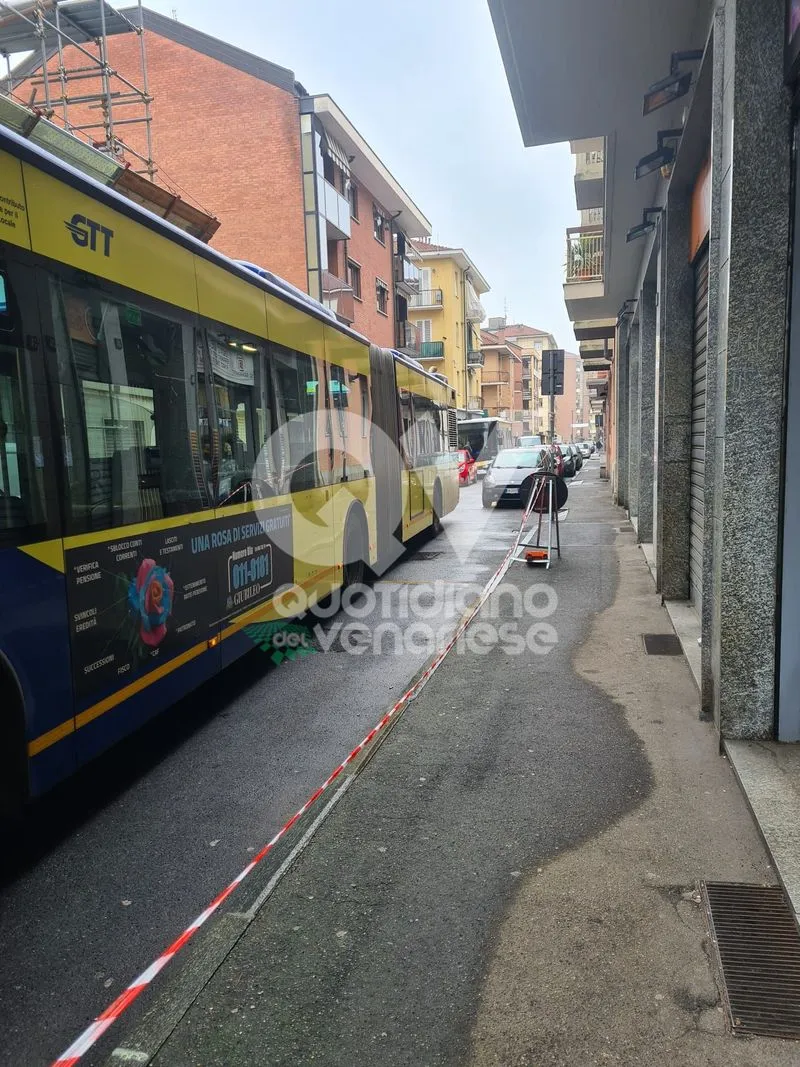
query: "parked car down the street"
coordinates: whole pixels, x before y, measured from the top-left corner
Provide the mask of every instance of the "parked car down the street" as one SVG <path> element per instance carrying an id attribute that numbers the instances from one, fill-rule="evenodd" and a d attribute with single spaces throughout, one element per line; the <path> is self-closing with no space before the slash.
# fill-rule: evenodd
<path id="1" fill-rule="evenodd" d="M 571 443 L 571 447 L 576 466 L 576 472 L 581 470 L 583 465 L 583 455 L 578 443 Z"/>
<path id="2" fill-rule="evenodd" d="M 482 487 L 482 504 L 487 509 L 496 503 L 515 503 L 526 504 L 530 492 L 531 484 L 534 474 L 549 470 L 550 466 L 546 448 L 542 446 L 530 448 L 509 449 L 500 451 L 484 477 Z"/>
<path id="3" fill-rule="evenodd" d="M 561 446 L 563 465 L 562 476 L 566 478 L 575 476 L 577 469 L 572 446 L 564 442 Z"/>
<path id="4" fill-rule="evenodd" d="M 554 442 L 549 445 L 550 453 L 552 460 L 552 469 L 555 474 L 561 477 L 564 477 L 564 458 L 560 442 Z"/>

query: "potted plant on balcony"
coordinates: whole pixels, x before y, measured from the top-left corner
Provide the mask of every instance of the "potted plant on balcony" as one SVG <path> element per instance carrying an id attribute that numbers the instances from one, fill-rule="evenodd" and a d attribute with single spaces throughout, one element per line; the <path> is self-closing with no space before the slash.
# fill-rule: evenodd
<path id="1" fill-rule="evenodd" d="M 577 242 L 572 245 L 572 276 L 576 278 L 589 278 L 598 276 L 597 265 L 598 250 L 595 243 L 595 238 L 583 234 Z"/>

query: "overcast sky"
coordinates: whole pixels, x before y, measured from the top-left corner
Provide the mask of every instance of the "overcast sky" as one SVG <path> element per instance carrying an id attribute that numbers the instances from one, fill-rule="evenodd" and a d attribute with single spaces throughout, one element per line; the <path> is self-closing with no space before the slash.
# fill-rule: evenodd
<path id="1" fill-rule="evenodd" d="M 560 347 L 577 352 L 562 293 L 566 227 L 579 223 L 574 197 L 573 162 L 567 145 L 524 149 L 486 0 L 224 0 L 148 0 L 148 6 L 243 48 L 291 69 L 309 93 L 329 93 L 431 222 L 434 242 L 464 247 L 492 288 L 482 300 L 489 315 L 502 315 L 553 332 Z"/>

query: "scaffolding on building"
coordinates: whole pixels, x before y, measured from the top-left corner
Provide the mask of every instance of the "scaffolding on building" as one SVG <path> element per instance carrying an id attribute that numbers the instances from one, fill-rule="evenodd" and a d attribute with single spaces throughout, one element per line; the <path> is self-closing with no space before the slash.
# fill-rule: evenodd
<path id="1" fill-rule="evenodd" d="M 30 111 L 62 126 L 66 131 L 82 139 L 123 165 L 130 159 L 132 169 L 154 181 L 156 170 L 152 150 L 152 99 L 148 90 L 147 66 L 141 0 L 137 0 L 136 22 L 104 0 L 0 0 L 0 54 L 6 59 L 5 95 L 25 105 Z M 138 35 L 141 85 L 136 85 L 109 63 L 108 37 L 131 32 Z M 139 150 L 123 136 L 124 130 L 145 127 Z M 16 93 L 23 82 L 33 89 L 28 99 L 22 101 Z M 31 56 L 12 69 L 11 56 L 29 52 Z M 86 110 L 99 112 L 97 121 L 85 122 Z"/>

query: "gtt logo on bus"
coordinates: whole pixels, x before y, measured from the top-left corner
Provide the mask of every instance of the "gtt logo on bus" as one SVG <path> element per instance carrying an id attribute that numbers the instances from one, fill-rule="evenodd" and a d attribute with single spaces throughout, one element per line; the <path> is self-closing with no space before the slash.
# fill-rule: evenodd
<path id="1" fill-rule="evenodd" d="M 69 221 L 65 220 L 65 225 L 70 232 L 73 240 L 79 247 L 89 247 L 91 251 L 98 251 L 98 234 L 102 235 L 102 241 L 103 255 L 107 258 L 110 254 L 110 246 L 114 231 L 76 212 Z"/>

